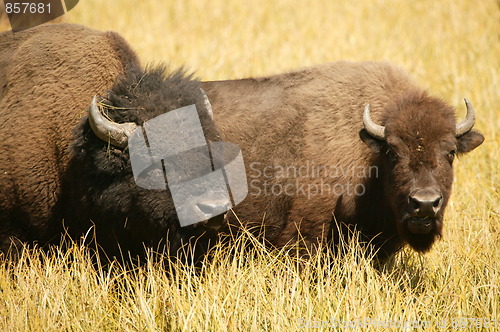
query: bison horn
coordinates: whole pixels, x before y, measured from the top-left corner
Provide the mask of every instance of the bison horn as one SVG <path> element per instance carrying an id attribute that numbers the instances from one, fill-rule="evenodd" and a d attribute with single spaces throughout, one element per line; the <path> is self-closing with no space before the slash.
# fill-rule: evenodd
<path id="1" fill-rule="evenodd" d="M 97 98 L 95 95 L 89 109 L 89 113 L 88 117 L 90 126 L 97 137 L 106 142 L 108 142 L 112 145 L 121 148 L 125 148 L 128 143 L 128 139 L 137 126 L 135 123 L 117 123 L 107 119 L 100 111 L 97 102 Z"/>
<path id="2" fill-rule="evenodd" d="M 204 98 L 204 105 L 207 110 L 208 113 L 211 119 L 213 120 L 213 111 L 209 100 L 206 94 L 203 89 L 200 88 L 200 90 Z"/>
<path id="3" fill-rule="evenodd" d="M 472 105 L 468 99 L 464 98 L 467 110 L 467 114 L 465 120 L 464 120 L 456 125 L 456 137 L 459 137 L 470 131 L 473 127 L 475 123 L 475 113 L 473 108 Z"/>
<path id="4" fill-rule="evenodd" d="M 363 118 L 363 123 L 365 128 L 370 135 L 375 138 L 384 141 L 386 140 L 385 133 L 385 127 L 377 124 L 372 121 L 370 114 L 370 107 L 368 103 L 365 107 Z"/>

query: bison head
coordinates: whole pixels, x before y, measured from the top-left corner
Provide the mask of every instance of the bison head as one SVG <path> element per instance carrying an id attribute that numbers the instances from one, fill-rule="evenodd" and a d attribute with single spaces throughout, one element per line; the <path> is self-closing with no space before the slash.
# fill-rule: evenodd
<path id="1" fill-rule="evenodd" d="M 84 230 L 90 219 L 96 228 L 97 241 L 107 252 L 114 254 L 121 250 L 141 254 L 144 244 L 149 247 L 157 247 L 168 239 L 170 243 L 170 250 L 178 248 L 181 242 L 207 232 L 211 234 L 224 225 L 222 215 L 202 223 L 181 228 L 168 186 L 166 190 L 149 190 L 137 186 L 134 180 L 127 142 L 131 133 L 149 120 L 168 112 L 187 106 L 195 104 L 205 138 L 209 141 L 220 141 L 219 132 L 213 121 L 211 106 L 198 81 L 182 71 L 168 73 L 164 67 L 144 69 L 138 68 L 129 68 L 125 76 L 121 79 L 102 97 L 95 97 L 90 104 L 88 115 L 75 130 L 75 140 L 72 147 L 68 189 L 72 194 L 68 207 L 76 220 L 68 222 Z M 200 206 L 200 210 L 219 209 L 218 202 L 207 202 Z M 195 156 L 191 161 L 196 166 Z"/>
<path id="2" fill-rule="evenodd" d="M 483 135 L 472 129 L 475 123 L 475 113 L 471 104 L 466 98 L 467 118 L 456 125 L 454 117 L 454 110 L 439 99 L 433 98 L 424 93 L 403 97 L 380 114 L 380 121 L 386 121 L 384 126 L 377 124 L 371 119 L 370 106 L 366 105 L 363 117 L 364 128 L 360 134 L 363 141 L 375 151 L 382 169 L 384 199 L 390 207 L 400 238 L 417 251 L 424 252 L 430 249 L 436 238 L 441 236 L 444 211 L 450 196 L 453 179 L 453 161 L 456 156 L 471 151 L 482 143 L 484 139 Z"/>

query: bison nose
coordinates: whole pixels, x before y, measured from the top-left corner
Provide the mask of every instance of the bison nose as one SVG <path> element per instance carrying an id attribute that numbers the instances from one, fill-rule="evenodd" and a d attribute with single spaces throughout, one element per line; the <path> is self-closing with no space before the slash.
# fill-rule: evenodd
<path id="1" fill-rule="evenodd" d="M 411 215 L 418 217 L 435 217 L 439 211 L 441 207 L 442 203 L 442 195 L 438 192 L 432 189 L 422 189 L 424 190 L 419 190 L 409 196 L 410 209 Z"/>

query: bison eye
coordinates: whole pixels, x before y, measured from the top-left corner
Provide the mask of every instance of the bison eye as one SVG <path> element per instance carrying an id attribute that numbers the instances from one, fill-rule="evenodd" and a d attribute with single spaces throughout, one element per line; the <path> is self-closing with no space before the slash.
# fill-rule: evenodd
<path id="1" fill-rule="evenodd" d="M 390 149 L 389 148 L 386 152 L 386 154 L 391 162 L 396 162 L 399 158 L 398 154 L 394 151 Z"/>
<path id="2" fill-rule="evenodd" d="M 451 150 L 448 154 L 448 159 L 451 161 L 449 162 L 453 162 L 454 158 L 455 158 L 456 152 L 455 150 Z"/>

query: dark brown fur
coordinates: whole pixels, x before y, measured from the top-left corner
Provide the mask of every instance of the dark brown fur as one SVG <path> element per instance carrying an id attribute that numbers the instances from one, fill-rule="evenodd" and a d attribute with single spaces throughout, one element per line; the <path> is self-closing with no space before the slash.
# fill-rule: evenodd
<path id="1" fill-rule="evenodd" d="M 235 210 L 237 216 L 246 225 L 264 220 L 266 238 L 278 247 L 293 242 L 301 236 L 308 246 L 328 240 L 332 235 L 338 243 L 339 228 L 348 233 L 347 229 L 359 229 L 382 257 L 390 255 L 407 243 L 418 251 L 427 251 L 442 231 L 442 210 L 432 234 L 418 235 L 409 233 L 404 223 L 409 191 L 415 183 L 435 184 L 442 190 L 444 202 L 443 211 L 450 194 L 453 176 L 451 163 L 447 156 L 452 149 L 464 154 L 482 143 L 482 134 L 472 131 L 458 139 L 454 137 L 455 117 L 453 108 L 419 88 L 402 70 L 384 62 L 335 62 L 285 74 L 262 78 L 231 81 L 205 82 L 203 86 L 213 105 L 215 120 L 223 134 L 223 139 L 240 145 L 246 164 L 249 183 L 249 196 Z M 373 139 L 363 130 L 362 115 L 366 103 L 371 105 L 373 121 L 386 126 L 388 135 L 387 144 Z M 366 169 L 375 166 L 378 171 L 364 176 L 347 172 L 334 177 L 299 173 L 300 167 L 304 170 L 309 164 L 337 170 Z M 288 188 L 287 192 L 264 192 L 265 183 L 276 188 Z M 363 195 L 348 194 L 348 188 L 365 188 Z M 279 174 L 280 167 L 289 167 L 297 173 Z M 304 195 L 301 185 L 310 186 L 312 195 Z M 337 192 L 327 191 L 328 187 L 344 188 Z"/>

